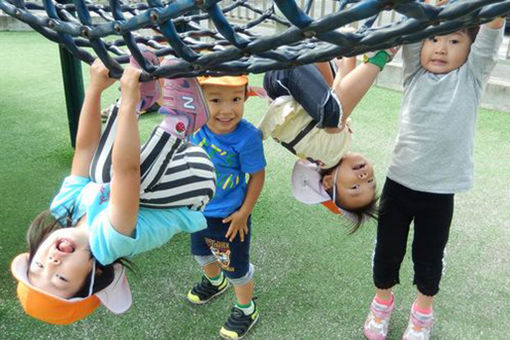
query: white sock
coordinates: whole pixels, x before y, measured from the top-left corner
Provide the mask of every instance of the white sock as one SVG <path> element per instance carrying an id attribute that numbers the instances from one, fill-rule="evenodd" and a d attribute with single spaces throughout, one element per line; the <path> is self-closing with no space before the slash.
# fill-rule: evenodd
<path id="1" fill-rule="evenodd" d="M 250 301 L 250 303 L 248 307 L 245 307 L 241 305 L 237 302 L 236 301 L 235 306 L 241 310 L 245 315 L 249 315 L 253 313 L 255 309 L 255 305 L 253 301 Z"/>
<path id="2" fill-rule="evenodd" d="M 218 286 L 222 283 L 224 279 L 223 272 L 219 272 L 221 273 L 215 278 L 211 278 L 207 277 L 209 281 L 210 281 L 213 286 Z"/>

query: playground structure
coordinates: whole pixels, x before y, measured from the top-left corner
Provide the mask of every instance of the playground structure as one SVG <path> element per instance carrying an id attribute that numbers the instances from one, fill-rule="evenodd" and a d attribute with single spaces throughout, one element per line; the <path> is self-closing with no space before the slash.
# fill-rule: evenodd
<path id="1" fill-rule="evenodd" d="M 358 55 L 366 52 L 417 41 L 434 34 L 451 32 L 475 24 L 481 24 L 510 11 L 510 0 L 473 0 L 457 1 L 443 7 L 438 7 L 415 0 L 341 0 L 336 12 L 315 20 L 306 13 L 312 9 L 313 1 L 307 1 L 305 9 L 301 9 L 293 0 L 277 0 L 265 11 L 252 5 L 253 1 L 243 0 L 235 1 L 222 8 L 220 0 L 177 0 L 166 3 L 159 0 L 149 0 L 145 3 L 129 4 L 112 0 L 106 6 L 78 0 L 71 4 L 62 4 L 49 0 L 44 0 L 43 5 L 17 0 L 0 0 L 0 9 L 26 23 L 47 38 L 62 45 L 75 57 L 90 64 L 98 56 L 110 70 L 112 76 L 119 77 L 131 53 L 146 72 L 144 80 L 155 77 L 171 77 L 249 73 L 261 73 L 268 70 L 328 60 L 335 57 Z M 154 49 L 157 56 L 173 55 L 181 61 L 171 66 L 153 66 L 143 58 L 136 43 L 145 44 Z M 258 14 L 254 19 L 243 25 L 230 24 L 224 14 L 244 7 Z M 288 28 L 268 36 L 259 36 L 252 33 L 254 27 L 266 20 L 274 21 Z M 373 26 L 378 15 L 385 10 L 391 10 L 403 15 L 402 20 L 389 25 Z M 341 33 L 337 29 L 363 21 L 354 33 Z M 93 24 L 90 13 L 95 13 L 104 19 L 104 23 Z M 34 16 L 33 10 L 46 10 L 46 16 Z M 277 7 L 283 16 L 274 14 Z M 214 29 L 210 28 L 209 22 L 214 23 Z"/>
<path id="2" fill-rule="evenodd" d="M 72 141 L 84 92 L 78 59 L 90 64 L 98 56 L 108 68 L 112 77 L 119 77 L 131 54 L 143 68 L 142 81 L 163 77 L 260 73 L 270 70 L 329 60 L 335 57 L 356 55 L 397 45 L 419 41 L 428 36 L 453 32 L 461 28 L 484 23 L 496 17 L 510 12 L 510 0 L 477 0 L 451 1 L 448 5 L 439 7 L 417 0 L 339 0 L 331 14 L 315 19 L 310 14 L 315 8 L 313 0 L 301 1 L 302 9 L 295 0 L 276 0 L 269 6 L 263 1 L 178 0 L 170 1 L 153 0 L 137 3 L 109 0 L 108 4 L 97 4 L 90 1 L 76 0 L 71 4 L 45 0 L 40 3 L 17 0 L 0 0 L 0 9 L 28 25 L 51 41 L 57 42 L 61 47 L 61 56 Z M 178 58 L 180 62 L 167 66 L 156 66 L 144 59 L 137 44 L 148 45 L 158 57 L 171 56 Z M 378 25 L 376 21 L 383 11 L 391 11 L 402 16 L 400 20 L 387 24 Z M 271 22 L 279 26 L 278 32 L 262 35 L 256 33 L 256 27 Z M 248 19 L 236 24 L 228 20 L 229 13 L 244 11 Z M 356 27 L 355 32 L 346 33 L 337 30 L 348 25 Z M 93 17 L 102 18 L 94 22 Z"/>

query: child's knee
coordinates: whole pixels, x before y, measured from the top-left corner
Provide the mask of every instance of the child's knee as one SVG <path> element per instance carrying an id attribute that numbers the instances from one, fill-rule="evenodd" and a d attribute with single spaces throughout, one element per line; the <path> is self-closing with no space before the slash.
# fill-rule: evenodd
<path id="1" fill-rule="evenodd" d="M 234 285 L 236 286 L 240 286 L 245 284 L 249 282 L 253 279 L 254 271 L 254 265 L 250 263 L 246 272 L 240 276 L 236 276 L 239 274 L 237 273 L 233 274 L 237 274 L 234 278 L 232 274 L 225 271 L 225 274 L 230 282 Z"/>

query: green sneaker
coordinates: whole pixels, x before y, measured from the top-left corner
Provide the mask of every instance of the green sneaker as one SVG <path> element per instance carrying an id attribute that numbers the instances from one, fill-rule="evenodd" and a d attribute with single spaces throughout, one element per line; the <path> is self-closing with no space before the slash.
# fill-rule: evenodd
<path id="1" fill-rule="evenodd" d="M 229 317 L 227 321 L 224 325 L 220 330 L 220 337 L 227 339 L 242 339 L 256 323 L 258 319 L 259 315 L 256 305 L 254 311 L 249 315 L 245 315 L 242 310 L 234 306 L 231 311 L 231 315 Z"/>
<path id="2" fill-rule="evenodd" d="M 229 285 L 229 282 L 224 275 L 223 280 L 219 286 L 215 286 L 209 281 L 204 274 L 200 283 L 196 284 L 187 294 L 187 298 L 191 303 L 196 304 L 205 304 L 213 298 L 225 292 Z"/>

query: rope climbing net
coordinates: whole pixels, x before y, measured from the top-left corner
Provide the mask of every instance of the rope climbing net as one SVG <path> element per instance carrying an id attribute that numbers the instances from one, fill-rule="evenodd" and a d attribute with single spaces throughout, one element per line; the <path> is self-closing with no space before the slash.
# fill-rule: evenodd
<path id="1" fill-rule="evenodd" d="M 415 42 L 432 35 L 451 33 L 462 28 L 485 23 L 496 17 L 510 12 L 510 0 L 478 0 L 450 1 L 448 5 L 439 7 L 417 0 L 338 0 L 338 10 L 315 20 L 308 14 L 315 1 L 308 0 L 303 9 L 293 0 L 274 0 L 269 8 L 261 9 L 256 0 L 241 0 L 228 1 L 212 0 L 148 0 L 142 3 L 130 3 L 120 0 L 109 0 L 107 4 L 96 4 L 89 0 L 74 0 L 71 4 L 47 0 L 38 3 L 21 0 L 0 0 L 0 10 L 26 23 L 47 38 L 62 45 L 76 57 L 90 64 L 98 56 L 108 68 L 112 76 L 119 77 L 131 54 L 146 72 L 144 78 L 257 73 L 327 60 L 341 56 L 352 56 L 401 44 Z M 171 65 L 156 66 L 145 60 L 137 44 L 147 45 L 160 57 L 170 55 L 179 58 L 179 62 Z M 240 8 L 252 12 L 255 18 L 243 24 L 233 24 L 227 18 L 229 13 Z M 391 24 L 375 26 L 376 18 L 384 11 L 394 11 L 402 15 L 402 19 Z M 266 34 L 255 33 L 255 27 L 272 21 L 281 28 Z M 338 29 L 354 24 L 358 27 L 354 32 L 346 32 Z"/>

